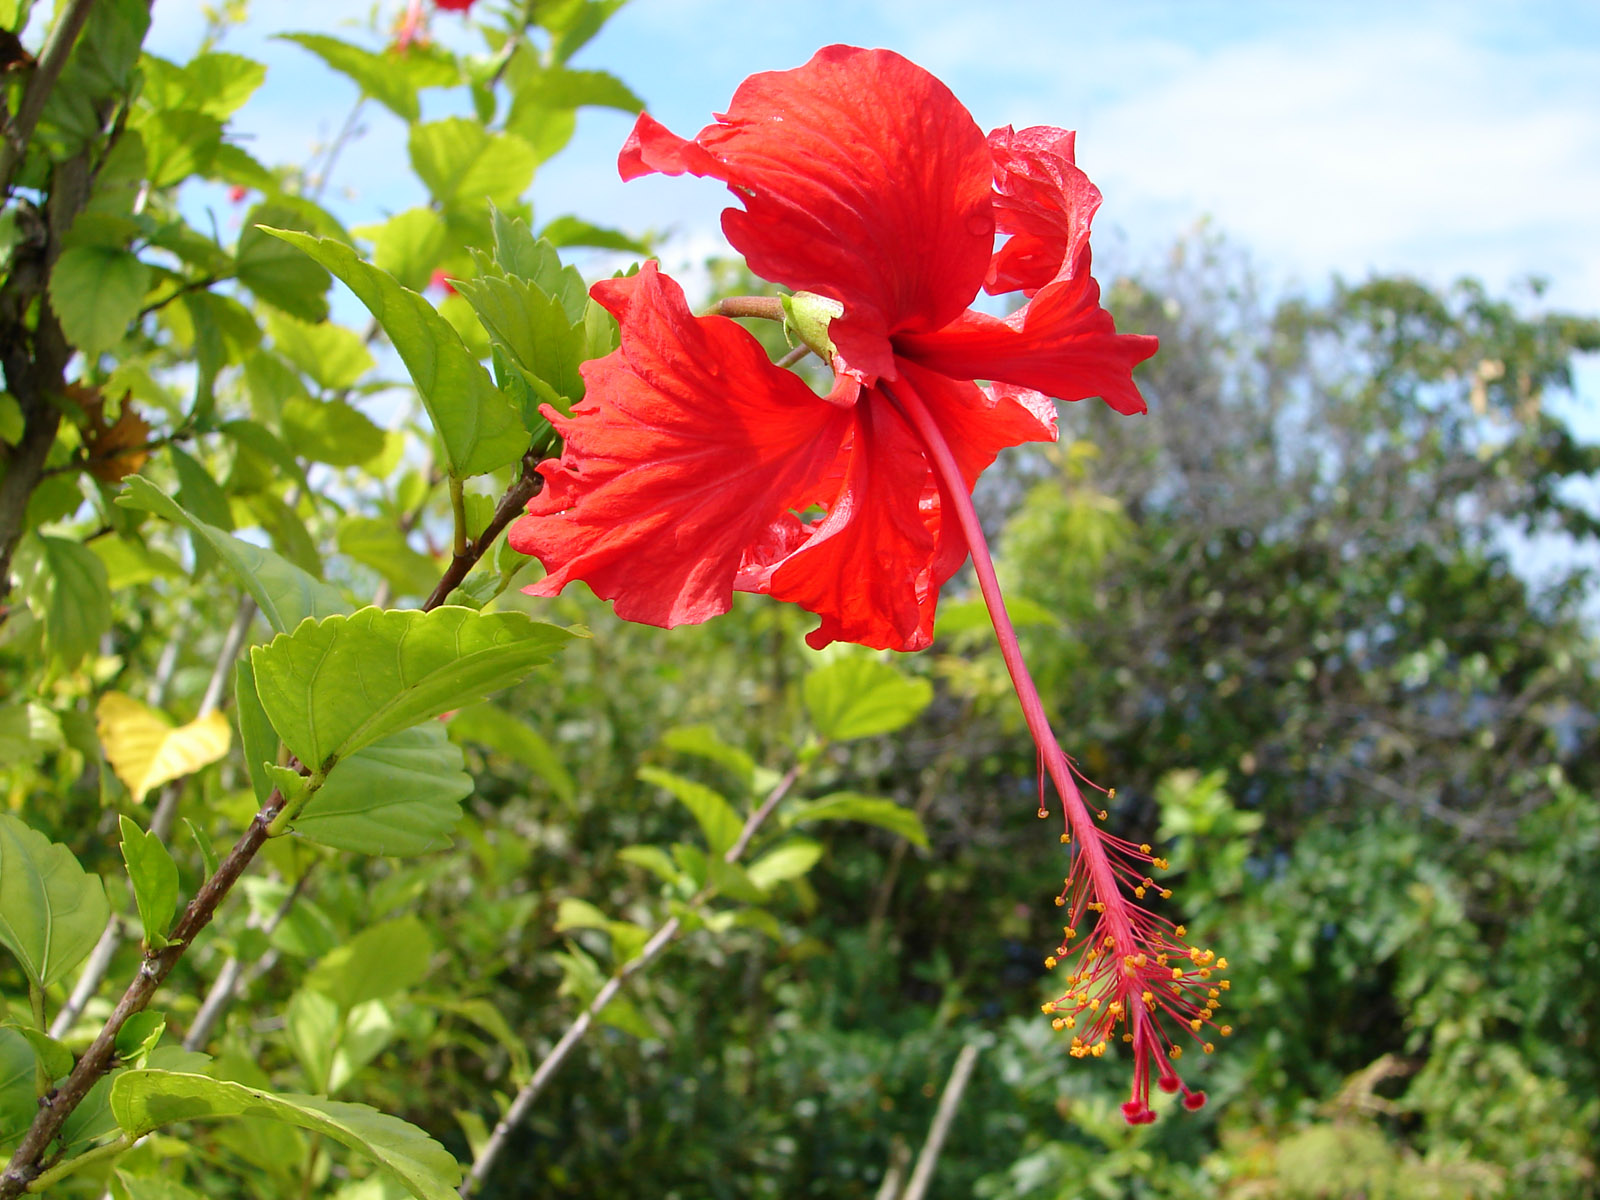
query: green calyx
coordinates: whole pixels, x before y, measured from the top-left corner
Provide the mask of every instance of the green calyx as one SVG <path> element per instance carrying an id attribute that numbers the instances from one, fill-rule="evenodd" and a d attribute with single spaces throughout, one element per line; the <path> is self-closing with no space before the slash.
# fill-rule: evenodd
<path id="1" fill-rule="evenodd" d="M 785 329 L 792 340 L 804 345 L 815 353 L 825 362 L 832 362 L 836 349 L 828 334 L 829 324 L 843 314 L 844 307 L 841 302 L 814 293 L 799 292 L 781 298 L 785 315 Z"/>

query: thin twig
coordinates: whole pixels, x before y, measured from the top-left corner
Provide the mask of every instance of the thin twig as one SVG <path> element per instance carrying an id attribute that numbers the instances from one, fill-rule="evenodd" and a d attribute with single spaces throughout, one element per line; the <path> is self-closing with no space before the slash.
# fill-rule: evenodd
<path id="1" fill-rule="evenodd" d="M 653 933 L 637 956 L 627 962 L 605 983 L 542 1060 L 485 1142 L 458 1190 L 461 1197 L 468 1197 L 486 1180 L 512 1131 L 519 1126 L 540 1094 L 600 1014 L 611 1003 L 626 982 L 652 964 L 677 936 L 683 924 L 679 916 L 671 917 Z M 730 865 L 741 857 L 767 819 L 790 791 L 800 774 L 799 764 L 790 768 L 743 825 L 739 835 L 722 857 Z M 689 908 L 695 909 L 710 896 L 703 890 L 690 901 Z"/>
<path id="2" fill-rule="evenodd" d="M 899 1200 L 922 1200 L 930 1183 L 945 1140 L 973 1071 L 979 1051 L 976 1045 L 969 1042 L 962 1047 L 942 1094 L 926 1139 L 918 1157 L 910 1179 Z"/>
<path id="3" fill-rule="evenodd" d="M 520 473 L 502 497 L 485 529 L 466 542 L 464 549 L 456 552 L 436 587 L 424 603 L 423 609 L 430 610 L 444 603 L 449 595 L 462 581 L 510 521 L 523 512 L 529 500 L 537 494 L 542 484 L 542 477 L 536 472 L 537 458 L 530 452 L 523 457 Z"/>
<path id="4" fill-rule="evenodd" d="M 13 175 L 23 159 L 38 122 L 75 44 L 89 17 L 95 0 L 69 0 L 51 31 L 38 59 L 36 68 L 25 89 L 14 118 L 6 124 L 0 152 L 0 195 L 9 196 Z"/>

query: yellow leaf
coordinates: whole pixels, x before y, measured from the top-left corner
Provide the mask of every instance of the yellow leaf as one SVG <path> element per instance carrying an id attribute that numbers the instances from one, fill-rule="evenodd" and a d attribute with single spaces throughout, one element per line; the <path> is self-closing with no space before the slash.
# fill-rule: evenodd
<path id="1" fill-rule="evenodd" d="M 193 772 L 221 759 L 231 745 L 231 725 L 218 711 L 176 728 L 167 716 L 120 692 L 107 692 L 97 704 L 97 729 L 107 757 L 114 771 L 134 795 L 136 803 L 155 787 Z"/>

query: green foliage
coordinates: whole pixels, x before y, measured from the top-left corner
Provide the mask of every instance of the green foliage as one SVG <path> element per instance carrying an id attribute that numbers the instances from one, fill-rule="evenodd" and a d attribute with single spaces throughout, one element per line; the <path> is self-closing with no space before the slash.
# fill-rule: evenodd
<path id="1" fill-rule="evenodd" d="M 10 814 L 0 814 L 0 942 L 16 957 L 32 987 L 47 988 L 78 964 L 90 951 L 103 930 L 109 911 L 101 879 L 84 871 L 67 846 L 51 841 Z"/>

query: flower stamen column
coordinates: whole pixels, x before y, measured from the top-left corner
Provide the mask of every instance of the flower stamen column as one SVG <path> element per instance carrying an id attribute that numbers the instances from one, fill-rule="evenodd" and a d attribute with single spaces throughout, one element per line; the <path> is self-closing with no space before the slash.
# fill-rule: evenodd
<path id="1" fill-rule="evenodd" d="M 1164 1021 L 1172 1021 L 1210 1052 L 1215 1047 L 1201 1035 L 1208 1026 L 1225 1035 L 1232 1030 L 1215 1024 L 1214 1015 L 1229 982 L 1211 977 L 1228 964 L 1210 951 L 1182 945 L 1185 928 L 1133 902 L 1127 895 L 1169 897 L 1142 868 L 1163 869 L 1165 861 L 1153 856 L 1149 844 L 1136 845 L 1101 831 L 1094 823 L 1105 811 L 1090 808 L 1075 783 L 1070 762 L 1050 728 L 1043 702 L 1026 666 L 969 491 L 941 429 L 913 388 L 878 384 L 918 434 L 968 544 L 974 570 L 1042 768 L 1059 793 L 1065 829 L 1060 841 L 1074 847 L 1072 871 L 1055 903 L 1070 914 L 1062 942 L 1045 964 L 1052 970 L 1070 958 L 1062 997 L 1043 1006 L 1058 1030 L 1075 1030 L 1069 1050 L 1076 1057 L 1103 1055 L 1110 1034 L 1120 1026 L 1122 1040 L 1132 1045 L 1136 1065 L 1130 1098 L 1122 1107 L 1127 1121 L 1138 1125 L 1156 1120 L 1148 1102 L 1152 1059 L 1161 1089 L 1182 1092 L 1184 1106 L 1195 1110 L 1205 1103 L 1205 1092 L 1187 1088 L 1174 1069 L 1183 1047 L 1168 1033 Z"/>

